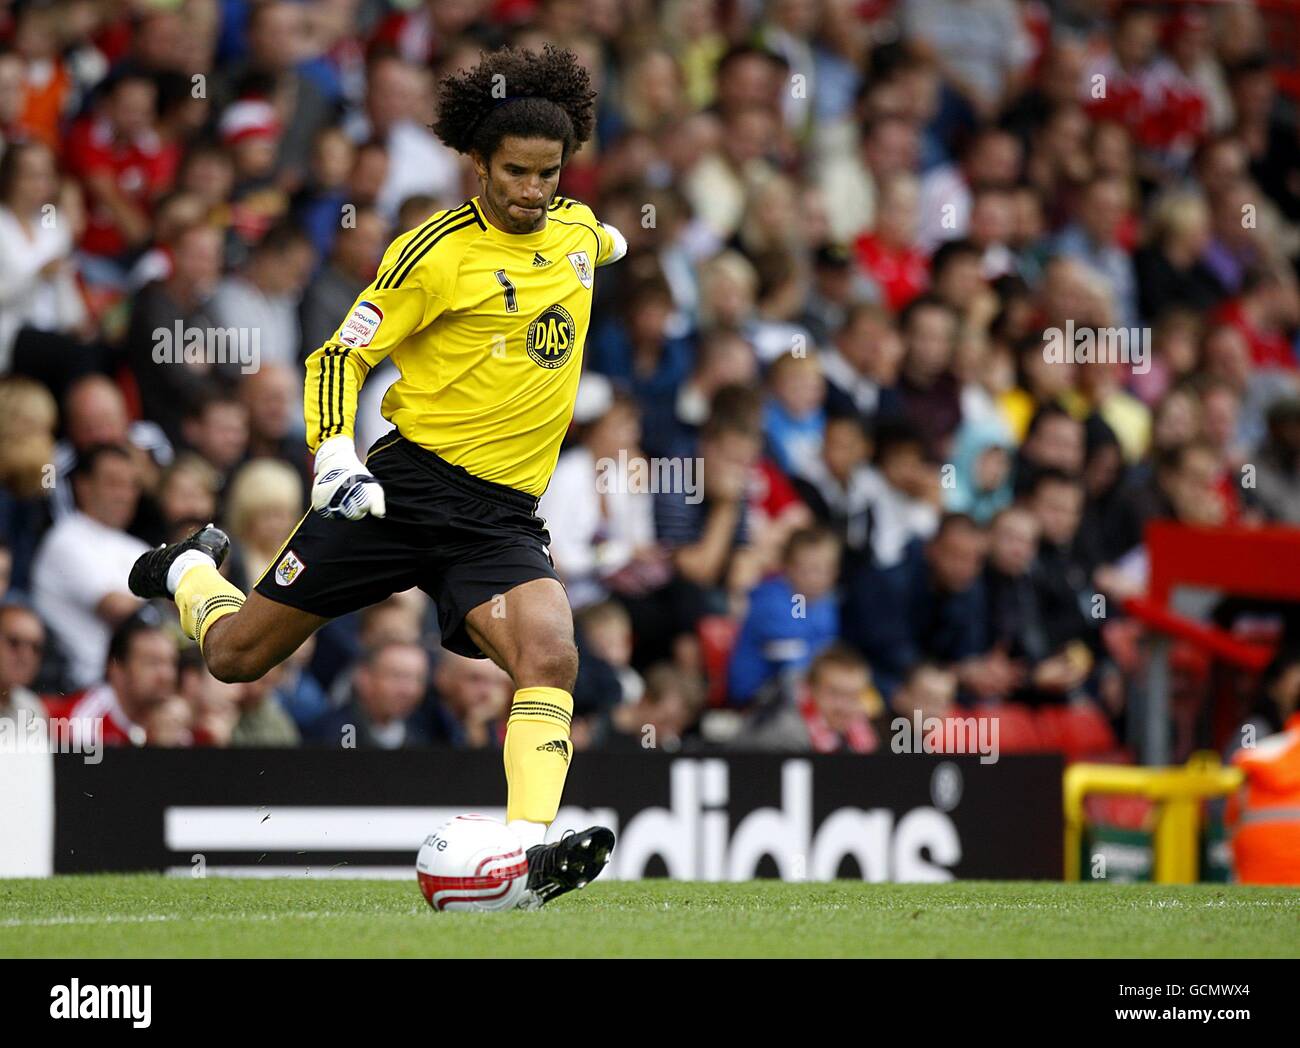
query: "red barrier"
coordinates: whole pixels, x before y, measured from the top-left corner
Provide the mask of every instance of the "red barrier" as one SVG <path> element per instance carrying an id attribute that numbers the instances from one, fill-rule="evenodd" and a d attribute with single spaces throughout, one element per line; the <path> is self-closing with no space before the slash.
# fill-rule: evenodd
<path id="1" fill-rule="evenodd" d="M 1177 586 L 1190 586 L 1220 591 L 1225 595 L 1300 602 L 1300 529 L 1289 527 L 1193 527 L 1170 521 L 1153 521 L 1147 526 L 1145 539 L 1149 560 L 1148 594 L 1124 601 L 1125 610 L 1154 633 L 1143 704 L 1143 760 L 1151 765 L 1168 763 L 1169 675 L 1170 640 L 1182 641 L 1220 662 L 1256 673 L 1267 667 L 1275 652 L 1274 646 L 1245 639 L 1207 623 L 1182 616 L 1174 610 L 1170 601 Z"/>

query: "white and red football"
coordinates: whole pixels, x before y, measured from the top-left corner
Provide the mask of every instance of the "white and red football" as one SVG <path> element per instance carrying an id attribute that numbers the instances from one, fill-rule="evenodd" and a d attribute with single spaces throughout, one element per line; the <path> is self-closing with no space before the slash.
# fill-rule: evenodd
<path id="1" fill-rule="evenodd" d="M 426 899 L 435 910 L 484 911 L 510 910 L 516 907 L 524 896 L 528 878 L 528 864 L 523 846 L 513 832 L 500 822 L 479 814 L 465 814 L 451 819 L 428 836 L 419 850 L 416 867 L 419 884 Z"/>

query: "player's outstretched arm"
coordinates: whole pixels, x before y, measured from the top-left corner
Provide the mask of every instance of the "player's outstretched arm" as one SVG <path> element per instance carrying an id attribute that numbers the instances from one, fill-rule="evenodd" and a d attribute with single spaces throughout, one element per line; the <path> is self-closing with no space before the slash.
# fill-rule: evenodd
<path id="1" fill-rule="evenodd" d="M 361 295 L 335 334 L 307 358 L 304 407 L 308 446 L 315 454 L 315 475 L 311 495 L 312 508 L 325 516 L 356 520 L 367 515 L 383 517 L 387 511 L 382 486 L 359 459 L 354 443 L 354 424 L 359 391 L 371 369 L 400 346 L 405 339 L 433 321 L 442 310 L 446 300 L 417 277 L 396 281 L 409 235 L 393 241 L 374 281 Z"/>

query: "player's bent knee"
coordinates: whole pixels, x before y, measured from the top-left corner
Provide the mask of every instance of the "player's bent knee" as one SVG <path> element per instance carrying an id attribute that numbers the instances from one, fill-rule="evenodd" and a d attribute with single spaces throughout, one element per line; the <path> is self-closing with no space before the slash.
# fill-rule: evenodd
<path id="1" fill-rule="evenodd" d="M 515 674 L 515 683 L 518 688 L 541 686 L 558 688 L 571 693 L 576 679 L 579 658 L 576 647 L 571 641 L 557 643 L 552 645 L 540 644 L 523 652 Z"/>

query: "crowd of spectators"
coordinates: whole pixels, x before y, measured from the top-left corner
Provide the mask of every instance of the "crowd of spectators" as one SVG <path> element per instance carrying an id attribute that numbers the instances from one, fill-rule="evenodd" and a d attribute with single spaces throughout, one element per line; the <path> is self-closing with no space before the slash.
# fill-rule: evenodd
<path id="1" fill-rule="evenodd" d="M 310 468 L 301 415 L 302 359 L 332 334 L 393 237 L 478 191 L 471 168 L 429 130 L 436 78 L 474 64 L 481 49 L 553 43 L 575 49 L 599 90 L 596 137 L 570 160 L 559 185 L 628 237 L 628 257 L 600 272 L 573 428 L 540 508 L 575 612 L 581 659 L 573 734 L 577 747 L 676 749 L 704 744 L 809 752 L 888 750 L 891 716 L 1016 713 L 1028 739 L 1077 714 L 1090 752 L 1122 745 L 1133 670 L 1120 600 L 1144 589 L 1146 522 L 1300 524 L 1299 292 L 1300 126 L 1268 4 L 1140 4 L 1092 0 L 118 0 L 22 0 L 0 4 L 0 705 L 104 721 L 106 742 L 159 745 L 499 746 L 513 686 L 496 666 L 441 651 L 429 598 L 415 590 L 330 624 L 287 663 L 250 685 L 216 682 L 165 606 L 143 606 L 126 591 L 127 568 L 140 551 L 215 519 L 232 534 L 231 579 L 248 588 L 303 513 Z M 1060 349 L 1060 331 L 1130 329 L 1136 359 L 1088 359 Z M 356 439 L 362 449 L 389 429 L 378 403 L 395 372 L 378 366 L 362 391 Z"/>

